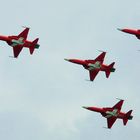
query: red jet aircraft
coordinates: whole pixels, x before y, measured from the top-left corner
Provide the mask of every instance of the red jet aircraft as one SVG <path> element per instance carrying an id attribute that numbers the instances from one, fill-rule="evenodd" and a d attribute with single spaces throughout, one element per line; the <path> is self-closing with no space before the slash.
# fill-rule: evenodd
<path id="1" fill-rule="evenodd" d="M 123 120 L 123 124 L 126 125 L 128 121 L 128 120 L 132 120 L 133 116 L 131 115 L 132 111 L 133 110 L 128 111 L 127 113 L 121 112 L 122 105 L 124 101 L 125 100 L 120 100 L 117 104 L 112 107 L 101 108 L 95 107 L 82 107 L 91 111 L 92 111 L 96 112 L 101 113 L 102 116 L 106 118 L 107 118 L 107 124 L 109 129 L 112 127 L 116 120 L 117 119 L 121 119 Z"/>
<path id="2" fill-rule="evenodd" d="M 37 44 L 39 39 L 40 38 L 36 38 L 34 41 L 30 41 L 26 40 L 28 35 L 29 30 L 30 29 L 26 27 L 19 35 L 15 36 L 0 36 L 0 40 L 5 41 L 6 41 L 8 45 L 10 45 L 13 49 L 14 57 L 17 58 L 23 47 L 25 47 L 29 48 L 30 52 L 30 54 L 33 54 L 34 50 L 35 49 L 39 48 L 39 44 Z"/>
<path id="3" fill-rule="evenodd" d="M 125 28 L 127 29 L 117 29 L 123 32 L 128 33 L 134 35 L 139 39 L 140 39 L 140 30 L 138 29 L 129 29 Z"/>
<path id="4" fill-rule="evenodd" d="M 113 67 L 115 63 L 116 62 L 110 63 L 112 64 L 108 65 L 103 64 L 104 59 L 106 54 L 106 52 L 102 52 L 96 59 L 92 60 L 86 60 L 70 59 L 64 59 L 67 61 L 81 65 L 83 65 L 84 68 L 88 70 L 89 70 L 90 80 L 91 81 L 93 81 L 98 73 L 100 71 L 104 71 L 106 73 L 106 77 L 108 78 L 110 74 L 110 72 L 114 72 L 115 70 L 115 68 Z"/>

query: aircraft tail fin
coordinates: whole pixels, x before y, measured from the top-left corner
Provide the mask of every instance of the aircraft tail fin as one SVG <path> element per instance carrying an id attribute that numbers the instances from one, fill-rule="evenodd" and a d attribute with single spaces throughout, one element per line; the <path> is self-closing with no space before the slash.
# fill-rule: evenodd
<path id="1" fill-rule="evenodd" d="M 126 118 L 123 119 L 123 124 L 126 125 L 128 121 L 128 119 Z"/>
<path id="2" fill-rule="evenodd" d="M 110 64 L 105 72 L 106 74 L 107 79 L 108 78 L 110 74 L 110 73 L 115 71 L 115 67 L 114 69 L 113 67 L 115 63 L 116 62 L 114 62 Z"/>
<path id="3" fill-rule="evenodd" d="M 39 38 L 36 38 L 32 43 L 29 49 L 30 50 L 30 54 L 33 54 L 35 47 L 35 46 L 38 42 Z"/>
<path id="4" fill-rule="evenodd" d="M 106 74 L 106 78 L 108 78 L 110 74 L 110 70 L 106 70 L 105 72 Z"/>
<path id="5" fill-rule="evenodd" d="M 124 118 L 123 119 L 123 124 L 126 125 L 129 119 L 130 120 L 134 117 L 131 116 L 132 110 L 131 110 L 126 113 Z"/>

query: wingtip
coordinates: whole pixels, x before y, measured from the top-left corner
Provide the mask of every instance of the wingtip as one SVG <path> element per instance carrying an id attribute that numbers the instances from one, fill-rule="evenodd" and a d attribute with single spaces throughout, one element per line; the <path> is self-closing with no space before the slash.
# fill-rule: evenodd
<path id="1" fill-rule="evenodd" d="M 30 29 L 30 27 L 24 26 L 21 27 L 25 28 Z"/>
<path id="2" fill-rule="evenodd" d="M 100 52 L 107 53 L 107 51 L 99 50 L 98 51 Z"/>
<path id="3" fill-rule="evenodd" d="M 111 130 L 111 128 L 105 127 L 103 127 L 104 129 Z"/>
<path id="4" fill-rule="evenodd" d="M 11 58 L 16 58 L 18 57 L 12 56 L 8 56 Z"/>
<path id="5" fill-rule="evenodd" d="M 124 99 L 116 98 L 117 100 L 124 101 Z"/>
<path id="6" fill-rule="evenodd" d="M 93 82 L 93 81 L 89 79 L 85 79 L 85 81 L 89 82 Z"/>

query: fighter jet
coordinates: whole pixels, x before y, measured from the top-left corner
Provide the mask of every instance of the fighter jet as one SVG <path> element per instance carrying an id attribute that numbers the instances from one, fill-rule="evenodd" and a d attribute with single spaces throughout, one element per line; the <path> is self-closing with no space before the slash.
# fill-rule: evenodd
<path id="1" fill-rule="evenodd" d="M 123 120 L 123 124 L 126 125 L 128 121 L 128 120 L 132 120 L 133 116 L 131 115 L 132 111 L 133 110 L 128 111 L 127 113 L 121 112 L 122 105 L 124 101 L 125 100 L 120 100 L 117 104 L 112 107 L 99 108 L 97 107 L 82 107 L 91 111 L 97 112 L 102 114 L 101 115 L 107 119 L 107 126 L 109 130 L 113 125 L 115 123 L 116 119 L 121 119 Z"/>
<path id="2" fill-rule="evenodd" d="M 123 29 L 119 29 L 118 27 L 118 30 L 126 33 L 134 35 L 139 39 L 140 39 L 140 29 L 129 29 L 127 28 Z"/>
<path id="3" fill-rule="evenodd" d="M 116 62 L 114 62 L 109 65 L 107 65 L 103 64 L 104 59 L 106 54 L 106 52 L 102 52 L 96 59 L 92 60 L 87 60 L 71 59 L 64 59 L 64 60 L 74 63 L 81 65 L 86 69 L 89 71 L 90 81 L 93 81 L 98 73 L 100 71 L 104 71 L 106 75 L 107 79 L 109 77 L 110 73 L 115 71 L 115 68 L 113 67 L 115 63 Z"/>
<path id="4" fill-rule="evenodd" d="M 33 54 L 34 50 L 34 49 L 38 49 L 40 45 L 38 43 L 39 38 L 37 38 L 33 41 L 30 41 L 26 40 L 28 35 L 29 30 L 30 29 L 26 27 L 19 35 L 15 36 L 11 35 L 13 36 L 4 36 L 0 35 L 0 40 L 7 42 L 7 44 L 11 46 L 13 49 L 14 57 L 17 58 L 23 48 L 24 47 L 29 48 L 30 52 L 30 54 Z"/>

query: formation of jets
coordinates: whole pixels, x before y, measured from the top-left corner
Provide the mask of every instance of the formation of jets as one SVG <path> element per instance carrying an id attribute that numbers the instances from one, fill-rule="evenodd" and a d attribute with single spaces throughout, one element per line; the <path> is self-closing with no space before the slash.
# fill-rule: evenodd
<path id="1" fill-rule="evenodd" d="M 89 73 L 90 81 L 94 81 L 95 78 L 99 72 L 100 71 L 104 71 L 106 75 L 106 79 L 107 78 L 109 77 L 111 72 L 115 72 L 115 70 L 114 66 L 115 62 L 113 62 L 109 65 L 104 64 L 104 59 L 106 55 L 106 52 L 102 52 L 98 57 L 92 60 L 88 59 L 89 60 L 71 59 L 65 59 L 66 61 L 71 62 L 76 64 L 81 65 L 87 70 L 89 71 Z M 33 54 L 34 50 L 39 48 L 40 45 L 38 43 L 39 38 L 37 38 L 33 41 L 31 41 L 27 40 L 28 35 L 29 31 L 29 28 L 26 27 L 19 35 L 15 36 L 16 35 L 8 36 L 4 36 L 0 35 L 0 40 L 3 41 L 7 42 L 7 44 L 13 48 L 14 59 L 15 58 L 17 58 L 24 47 L 29 48 L 30 54 Z M 109 128 L 110 129 L 113 125 L 115 123 L 116 119 L 121 119 L 123 120 L 123 124 L 126 125 L 128 121 L 128 120 L 132 120 L 133 116 L 131 115 L 132 111 L 133 110 L 128 111 L 127 113 L 121 112 L 121 110 L 124 100 L 120 100 L 119 102 L 112 107 L 105 107 L 101 108 L 97 107 L 83 107 L 83 108 L 96 112 L 101 113 L 101 115 L 107 119 L 107 128 Z M 119 30 L 126 33 L 134 35 L 139 39 L 140 39 L 140 30 L 130 29 L 117 29 Z"/>

